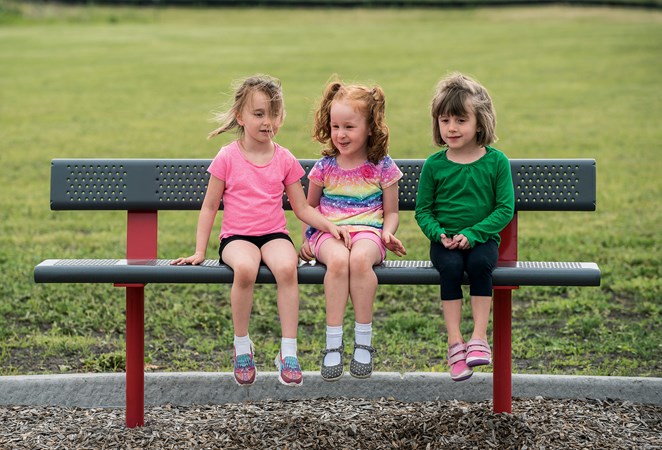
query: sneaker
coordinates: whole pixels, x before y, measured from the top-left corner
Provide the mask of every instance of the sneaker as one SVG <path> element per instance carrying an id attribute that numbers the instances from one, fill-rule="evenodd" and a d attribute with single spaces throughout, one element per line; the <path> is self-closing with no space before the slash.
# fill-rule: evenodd
<path id="1" fill-rule="evenodd" d="M 489 365 L 491 362 L 491 349 L 487 341 L 480 339 L 472 339 L 467 343 L 466 352 L 467 350 L 466 362 L 469 367 L 481 366 L 482 365 Z"/>
<path id="2" fill-rule="evenodd" d="M 473 370 L 466 364 L 466 345 L 464 342 L 460 342 L 448 347 L 448 363 L 450 367 L 450 375 L 452 380 L 456 381 L 463 381 L 469 378 L 473 375 Z"/>
<path id="3" fill-rule="evenodd" d="M 278 378 L 282 384 L 292 386 L 301 386 L 303 382 L 303 375 L 297 358 L 292 356 L 282 357 L 280 352 L 275 358 L 274 362 L 279 373 Z"/>
<path id="4" fill-rule="evenodd" d="M 234 375 L 236 383 L 241 386 L 247 386 L 253 384 L 256 378 L 256 371 L 253 354 L 254 350 L 252 342 L 251 343 L 251 353 L 236 355 L 236 350 L 235 348 L 234 363 Z"/>

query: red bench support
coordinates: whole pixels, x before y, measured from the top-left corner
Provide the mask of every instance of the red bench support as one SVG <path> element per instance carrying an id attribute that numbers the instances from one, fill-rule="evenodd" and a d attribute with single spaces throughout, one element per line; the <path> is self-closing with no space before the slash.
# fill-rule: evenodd
<path id="1" fill-rule="evenodd" d="M 114 286 L 126 288 L 126 425 L 130 428 L 144 425 L 144 284 L 118 284 Z M 157 255 L 158 211 L 128 211 L 127 226 L 127 260 L 136 260 L 155 259 Z"/>

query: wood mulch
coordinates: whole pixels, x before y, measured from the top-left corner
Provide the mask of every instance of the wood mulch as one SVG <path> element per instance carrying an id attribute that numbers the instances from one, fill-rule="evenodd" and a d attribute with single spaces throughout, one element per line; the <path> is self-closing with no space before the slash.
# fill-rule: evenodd
<path id="1" fill-rule="evenodd" d="M 45 406 L 22 406 L 0 407 L 0 450 L 115 449 L 352 449 L 662 449 L 662 407 L 618 401 L 539 399 L 513 399 L 513 414 L 494 414 L 491 402 L 434 401 L 408 404 L 390 399 L 368 400 L 339 398 L 331 399 L 250 402 L 235 404 L 199 406 L 147 406 L 145 413 L 145 426 L 131 429 L 124 427 L 124 409 L 88 409 Z"/>

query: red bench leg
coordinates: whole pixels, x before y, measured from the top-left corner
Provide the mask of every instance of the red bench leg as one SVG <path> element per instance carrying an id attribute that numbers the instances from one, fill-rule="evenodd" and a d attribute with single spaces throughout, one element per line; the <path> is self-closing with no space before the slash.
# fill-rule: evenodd
<path id="1" fill-rule="evenodd" d="M 494 293 L 493 332 L 494 357 L 493 360 L 493 411 L 496 413 L 512 413 L 512 355 L 511 338 L 512 332 L 511 328 L 512 318 L 512 290 L 508 289 L 495 289 Z"/>
<path id="2" fill-rule="evenodd" d="M 144 287 L 126 287 L 126 426 L 130 428 L 144 425 Z"/>
<path id="3" fill-rule="evenodd" d="M 144 285 L 140 284 L 132 285 L 125 285 L 126 289 L 126 426 L 130 428 L 144 425 Z M 129 262 L 133 259 L 155 259 L 157 253 L 158 211 L 136 211 L 130 210 L 127 215 L 127 258 Z"/>

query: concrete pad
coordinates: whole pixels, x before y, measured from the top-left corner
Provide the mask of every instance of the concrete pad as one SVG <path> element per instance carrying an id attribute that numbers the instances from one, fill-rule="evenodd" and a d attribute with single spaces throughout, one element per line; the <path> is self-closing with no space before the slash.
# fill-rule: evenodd
<path id="1" fill-rule="evenodd" d="M 145 373 L 145 405 L 171 404 L 176 405 L 236 403 L 245 401 L 308 399 L 324 397 L 375 398 L 385 397 L 408 402 L 443 400 L 484 401 L 492 398 L 492 373 L 475 373 L 471 379 L 457 383 L 452 381 L 447 373 L 414 372 L 410 373 L 377 372 L 368 380 L 357 380 L 346 374 L 336 382 L 324 382 L 318 372 L 304 372 L 304 385 L 300 387 L 283 386 L 279 383 L 275 372 L 261 372 L 251 387 L 236 386 L 232 373 L 190 372 Z M 105 374 L 79 374 L 12 376 L 0 376 L 0 405 L 51 405 L 75 407 L 125 407 L 125 373 Z M 540 396 L 549 398 L 610 399 L 657 405 L 662 405 L 662 378 L 612 377 L 549 375 L 523 375 L 513 374 L 513 396 L 525 398 Z"/>

